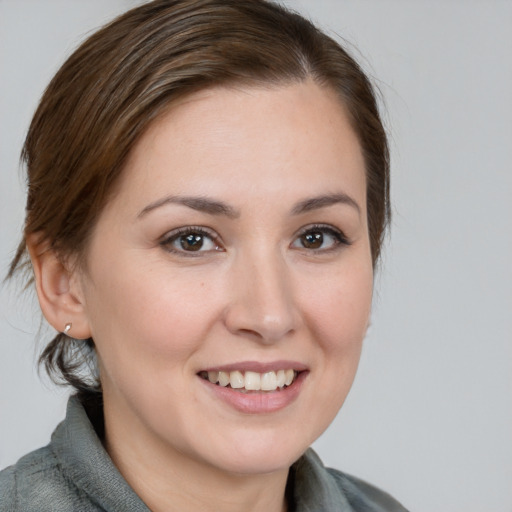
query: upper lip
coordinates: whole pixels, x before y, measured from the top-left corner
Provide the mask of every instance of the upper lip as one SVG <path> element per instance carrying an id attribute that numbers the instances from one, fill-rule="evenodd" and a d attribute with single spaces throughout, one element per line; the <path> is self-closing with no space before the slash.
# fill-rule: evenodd
<path id="1" fill-rule="evenodd" d="M 243 372 L 250 371 L 258 373 L 264 373 L 274 371 L 292 369 L 298 372 L 308 370 L 308 367 L 304 364 L 296 361 L 284 360 L 280 360 L 269 362 L 249 361 L 243 361 L 205 368 L 200 371 L 218 371 L 228 372 L 235 371 L 239 371 Z"/>

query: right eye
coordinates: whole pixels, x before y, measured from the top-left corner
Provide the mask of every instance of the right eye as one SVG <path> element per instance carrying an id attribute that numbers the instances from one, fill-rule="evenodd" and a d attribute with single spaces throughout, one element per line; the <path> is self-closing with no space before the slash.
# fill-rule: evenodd
<path id="1" fill-rule="evenodd" d="M 222 251 L 222 249 L 215 239 L 214 235 L 204 228 L 194 227 L 185 227 L 168 233 L 160 243 L 160 245 L 170 252 L 177 253 L 189 256 L 199 255 L 199 253 Z"/>

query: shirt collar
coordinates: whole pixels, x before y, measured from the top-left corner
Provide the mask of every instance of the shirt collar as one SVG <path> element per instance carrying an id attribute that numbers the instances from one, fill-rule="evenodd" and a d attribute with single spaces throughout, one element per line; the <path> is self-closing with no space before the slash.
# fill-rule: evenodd
<path id="1" fill-rule="evenodd" d="M 72 396 L 68 402 L 66 418 L 57 428 L 52 436 L 52 444 L 53 450 L 66 475 L 71 478 L 76 487 L 86 493 L 92 501 L 106 511 L 117 511 L 150 512 L 146 506 L 124 479 L 115 466 L 104 448 L 91 423 L 84 408 L 77 397 Z"/>
<path id="2" fill-rule="evenodd" d="M 292 470 L 295 475 L 294 482 L 295 512 L 315 512 L 321 510 L 327 512 L 353 512 L 353 509 L 347 500 L 344 494 L 337 484 L 335 480 L 324 466 L 317 454 L 310 448 L 305 453 L 293 466 Z"/>

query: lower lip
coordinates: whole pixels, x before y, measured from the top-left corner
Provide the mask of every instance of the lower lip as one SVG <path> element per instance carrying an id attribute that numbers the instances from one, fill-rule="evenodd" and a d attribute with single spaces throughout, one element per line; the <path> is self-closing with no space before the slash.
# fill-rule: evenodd
<path id="1" fill-rule="evenodd" d="M 233 389 L 229 387 L 225 387 L 215 384 L 210 383 L 208 380 L 198 377 L 212 394 L 238 411 L 248 414 L 262 414 L 275 412 L 285 408 L 295 401 L 300 392 L 308 371 L 301 371 L 291 385 L 285 388 L 270 392 L 269 391 L 244 393 Z"/>

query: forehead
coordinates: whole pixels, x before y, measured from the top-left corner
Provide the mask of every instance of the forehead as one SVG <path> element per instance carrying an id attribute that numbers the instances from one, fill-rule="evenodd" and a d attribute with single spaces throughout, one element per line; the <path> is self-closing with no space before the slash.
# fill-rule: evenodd
<path id="1" fill-rule="evenodd" d="M 311 81 L 289 85 L 270 87 L 217 87 L 194 93 L 173 104 L 163 116 L 152 124 L 135 146 L 125 168 L 121 182 L 121 191 L 130 196 L 134 203 L 152 200 L 155 193 L 190 193 L 192 187 L 195 194 L 251 195 L 256 196 L 280 190 L 284 193 L 292 186 L 309 188 L 310 194 L 324 192 L 326 187 L 341 187 L 355 195 L 365 192 L 364 162 L 359 142 L 351 126 L 343 104 L 331 89 L 319 86 Z"/>

